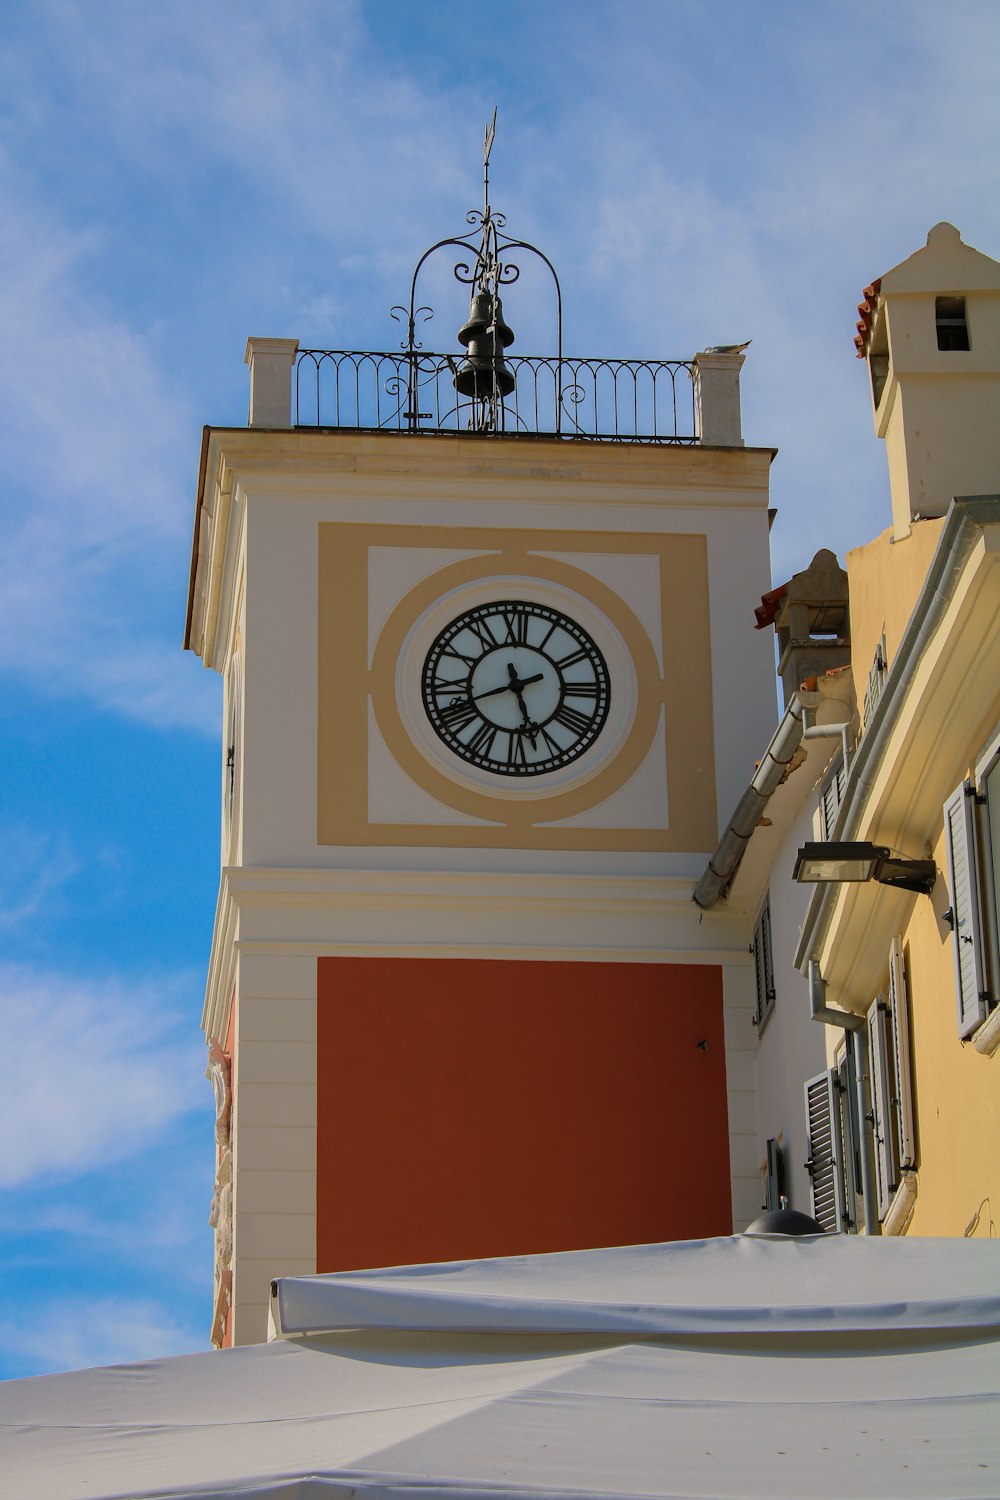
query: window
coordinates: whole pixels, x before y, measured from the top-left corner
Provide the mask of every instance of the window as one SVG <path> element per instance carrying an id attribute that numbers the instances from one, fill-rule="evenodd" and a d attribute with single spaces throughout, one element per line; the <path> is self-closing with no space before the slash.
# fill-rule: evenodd
<path id="1" fill-rule="evenodd" d="M 843 798 L 846 781 L 846 774 L 843 753 L 838 753 L 825 779 L 820 793 L 819 810 L 819 831 L 821 840 L 828 841 L 831 837 Z"/>
<path id="2" fill-rule="evenodd" d="M 935 309 L 937 340 L 937 349 L 945 351 L 969 351 L 970 344 L 966 314 L 966 304 L 964 296 L 938 296 L 935 300 Z"/>
<path id="3" fill-rule="evenodd" d="M 885 990 L 870 1007 L 866 1017 L 869 1054 L 869 1072 L 874 1152 L 875 1182 L 879 1219 L 884 1220 L 905 1172 L 915 1165 L 915 1145 L 909 1053 L 909 1033 L 905 977 L 901 943 L 896 938 L 891 946 L 889 968 Z"/>
<path id="4" fill-rule="evenodd" d="M 1000 734 L 996 735 L 977 764 L 974 777 L 960 785 L 944 804 L 944 822 L 948 854 L 951 907 L 949 916 L 953 933 L 959 1035 L 964 1039 L 972 1034 L 996 1006 L 1000 974 L 997 891 L 1000 886 Z"/>
<path id="5" fill-rule="evenodd" d="M 805 1165 L 811 1177 L 813 1217 L 829 1232 L 856 1232 L 864 1219 L 862 1193 L 862 1152 L 868 1150 L 861 1125 L 862 1114 L 872 1125 L 870 1164 L 873 1168 L 879 1221 L 886 1217 L 905 1173 L 915 1166 L 915 1135 L 912 1106 L 907 1001 L 901 942 L 893 939 L 884 990 L 870 1006 L 865 1019 L 868 1048 L 868 1068 L 862 1083 L 864 1098 L 859 1102 L 855 1050 L 861 1042 L 857 1034 L 849 1034 L 831 1069 L 806 1082 L 804 1091 L 810 1156 Z"/>
<path id="6" fill-rule="evenodd" d="M 881 697 L 887 674 L 887 659 L 884 629 L 876 649 L 872 665 L 869 672 L 863 707 L 863 725 L 867 727 Z"/>
<path id="7" fill-rule="evenodd" d="M 773 1011 L 776 997 L 774 978 L 769 893 L 765 899 L 755 926 L 753 938 L 753 949 L 757 1003 L 754 1022 L 758 1029 L 758 1035 L 762 1034 Z"/>
<path id="8" fill-rule="evenodd" d="M 787 1206 L 787 1198 L 785 1194 L 785 1180 L 783 1152 L 777 1138 L 769 1138 L 766 1143 L 765 1200 L 762 1209 L 768 1212 L 779 1210 Z"/>

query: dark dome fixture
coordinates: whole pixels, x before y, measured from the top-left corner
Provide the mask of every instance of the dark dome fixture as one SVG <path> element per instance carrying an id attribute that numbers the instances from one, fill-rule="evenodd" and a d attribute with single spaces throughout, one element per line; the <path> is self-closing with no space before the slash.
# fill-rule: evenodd
<path id="1" fill-rule="evenodd" d="M 766 1211 L 757 1218 L 743 1231 L 746 1236 L 782 1235 L 791 1237 L 812 1236 L 824 1234 L 822 1226 L 814 1219 L 799 1211 L 787 1208 Z"/>
<path id="2" fill-rule="evenodd" d="M 562 305 L 560 284 L 549 258 L 533 244 L 505 235 L 506 216 L 492 209 L 489 200 L 489 161 L 497 118 L 495 108 L 484 137 L 484 208 L 466 213 L 466 222 L 475 227 L 467 234 L 441 240 L 424 252 L 413 271 L 409 307 L 397 306 L 391 310 L 394 318 L 407 324 L 407 340 L 401 345 L 407 356 L 408 376 L 394 378 L 392 392 L 406 402 L 405 417 L 408 429 L 416 432 L 431 413 L 419 411 L 421 389 L 437 390 L 438 369 L 433 357 L 424 354 L 415 334 L 418 318 L 422 324 L 433 316 L 432 308 L 417 303 L 417 281 L 424 264 L 437 251 L 451 246 L 473 257 L 453 266 L 454 277 L 471 288 L 469 317 L 457 336 L 467 353 L 460 367 L 446 355 L 458 398 L 457 413 L 468 414 L 468 430 L 483 433 L 523 430 L 526 422 L 504 404 L 516 389 L 516 374 L 504 360 L 504 351 L 514 340 L 514 332 L 504 320 L 500 289 L 518 280 L 520 267 L 505 258 L 508 252 L 528 252 L 542 261 L 554 280 L 556 300 L 557 342 L 554 401 L 558 436 L 563 409 Z"/>

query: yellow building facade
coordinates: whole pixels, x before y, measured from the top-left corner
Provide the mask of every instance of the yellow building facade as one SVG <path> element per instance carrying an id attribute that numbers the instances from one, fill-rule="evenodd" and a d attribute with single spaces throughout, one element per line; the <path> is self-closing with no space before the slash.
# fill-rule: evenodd
<path id="1" fill-rule="evenodd" d="M 874 844 L 908 860 L 932 860 L 936 876 L 930 896 L 873 880 L 819 884 L 809 902 L 795 959 L 820 1005 L 844 1014 L 842 1027 L 829 1029 L 829 1094 L 834 1117 L 824 1168 L 853 1223 L 872 1232 L 934 1235 L 993 1234 L 1000 1201 L 1000 980 L 997 865 L 1000 860 L 1000 455 L 1000 265 L 965 245 L 951 225 L 937 225 L 924 248 L 866 290 L 857 342 L 871 373 L 875 429 L 887 442 L 894 525 L 874 541 L 847 554 L 857 741 L 830 840 Z M 817 1120 L 823 1117 L 821 1080 L 814 1080 Z"/>

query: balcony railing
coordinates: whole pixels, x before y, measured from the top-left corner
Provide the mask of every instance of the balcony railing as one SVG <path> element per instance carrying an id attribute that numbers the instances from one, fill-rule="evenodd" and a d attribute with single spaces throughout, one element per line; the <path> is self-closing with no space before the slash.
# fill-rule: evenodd
<path id="1" fill-rule="evenodd" d="M 293 422 L 296 426 L 434 434 L 447 432 L 542 436 L 628 443 L 694 444 L 699 442 L 692 363 L 683 361 L 507 356 L 505 364 L 515 378 L 514 390 L 502 400 L 490 389 L 490 399 L 476 400 L 458 395 L 453 381 L 458 365 L 452 356 L 422 352 L 387 353 L 301 349 L 295 357 Z"/>

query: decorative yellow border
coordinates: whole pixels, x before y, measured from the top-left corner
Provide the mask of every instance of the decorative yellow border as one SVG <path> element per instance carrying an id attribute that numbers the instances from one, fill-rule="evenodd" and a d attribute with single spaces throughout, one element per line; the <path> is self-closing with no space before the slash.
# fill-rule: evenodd
<path id="1" fill-rule="evenodd" d="M 711 848 L 717 836 L 706 542 L 704 536 L 367 525 L 330 522 L 319 525 L 319 644 L 317 836 L 320 844 L 570 849 L 699 852 Z M 464 788 L 433 767 L 414 746 L 401 721 L 395 695 L 395 668 L 408 630 L 444 592 L 468 583 L 512 574 L 549 581 L 589 598 L 617 627 L 632 655 L 639 686 L 636 719 L 618 755 L 592 780 L 551 796 L 525 801 Z M 491 825 L 375 824 L 368 822 L 368 698 L 387 747 L 405 774 L 441 803 Z M 603 803 L 639 769 L 653 742 L 663 710 L 671 821 L 668 829 L 559 827 L 552 824 Z M 483 555 L 449 564 L 418 583 L 390 613 L 367 666 L 368 550 L 375 547 L 477 550 Z M 664 641 L 662 675 L 653 645 L 625 600 L 591 574 L 540 552 L 615 553 L 659 558 Z"/>

